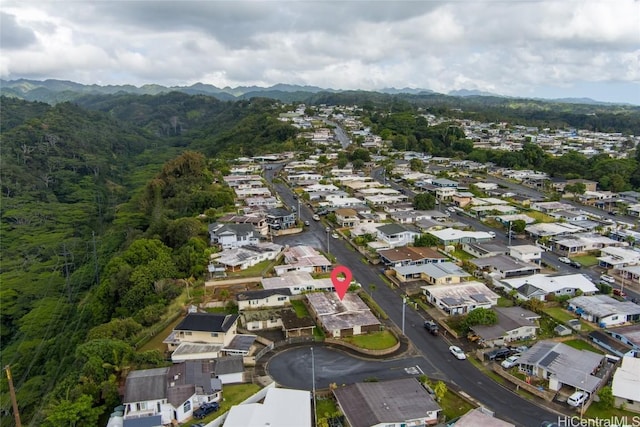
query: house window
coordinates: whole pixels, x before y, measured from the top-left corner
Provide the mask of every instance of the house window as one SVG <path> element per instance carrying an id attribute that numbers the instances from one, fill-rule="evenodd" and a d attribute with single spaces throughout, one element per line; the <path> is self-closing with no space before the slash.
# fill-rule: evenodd
<path id="1" fill-rule="evenodd" d="M 284 301 L 288 298 L 286 297 L 279 297 L 278 296 L 277 301 Z"/>
<path id="2" fill-rule="evenodd" d="M 191 409 L 191 401 L 189 400 L 185 402 L 183 406 L 183 413 L 188 413 Z"/>
<path id="3" fill-rule="evenodd" d="M 618 316 L 616 315 L 617 316 L 613 316 L 612 315 L 611 320 L 618 320 Z"/>
<path id="4" fill-rule="evenodd" d="M 211 337 L 218 337 L 218 333 L 216 332 L 212 332 L 211 335 Z"/>
<path id="5" fill-rule="evenodd" d="M 192 332 L 190 331 L 188 331 L 183 333 L 187 336 L 191 336 L 192 334 Z"/>

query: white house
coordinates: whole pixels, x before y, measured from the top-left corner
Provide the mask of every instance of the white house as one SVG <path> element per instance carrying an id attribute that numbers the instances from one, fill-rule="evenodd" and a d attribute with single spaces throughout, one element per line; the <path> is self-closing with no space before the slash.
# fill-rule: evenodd
<path id="1" fill-rule="evenodd" d="M 211 244 L 218 244 L 224 249 L 232 249 L 259 243 L 260 239 L 260 235 L 255 229 L 252 224 L 234 224 L 228 223 L 224 224 L 214 223 L 209 225 L 209 231 Z"/>
<path id="2" fill-rule="evenodd" d="M 242 292 L 236 295 L 236 299 L 238 304 L 238 309 L 241 311 L 249 309 L 277 308 L 286 306 L 290 304 L 291 291 L 287 288 L 283 288 L 279 289 L 262 289 Z"/>
<path id="3" fill-rule="evenodd" d="M 128 420 L 151 417 L 161 420 L 162 425 L 172 424 L 174 422 L 182 423 L 190 419 L 194 411 L 204 403 L 221 400 L 222 381 L 214 376 L 202 361 L 189 361 L 168 367 L 133 371 L 127 376 L 123 401 L 124 407 L 124 422 L 126 426 Z"/>
<path id="4" fill-rule="evenodd" d="M 330 278 L 314 279 L 310 273 L 302 271 L 290 271 L 276 277 L 266 277 L 262 278 L 261 283 L 264 289 L 282 289 L 286 288 L 290 290 L 292 295 L 296 295 L 308 291 L 334 291 L 333 283 Z"/>
<path id="5" fill-rule="evenodd" d="M 453 228 L 445 228 L 447 229 L 429 231 L 428 233 L 439 239 L 443 245 L 453 245 L 461 243 L 490 241 L 493 237 L 487 232 L 458 230 Z"/>
<path id="6" fill-rule="evenodd" d="M 234 406 L 230 410 L 224 422 L 224 427 L 240 427 L 259 426 L 282 427 L 312 427 L 311 395 L 309 391 L 279 388 L 268 388 L 262 403 L 246 403 Z"/>
<path id="7" fill-rule="evenodd" d="M 390 247 L 405 246 L 414 242 L 414 239 L 420 235 L 418 232 L 410 230 L 398 224 L 388 224 L 377 227 L 377 238 L 385 243 Z"/>
<path id="8" fill-rule="evenodd" d="M 465 314 L 477 308 L 490 308 L 496 305 L 498 300 L 499 296 L 481 282 L 472 281 L 462 283 L 446 285 L 422 286 L 421 288 L 428 301 L 448 315 Z"/>
<path id="9" fill-rule="evenodd" d="M 615 406 L 618 407 L 624 405 L 625 409 L 636 412 L 640 412 L 640 358 L 625 356 L 622 360 L 622 364 L 617 369 L 613 376 L 612 385 L 612 391 L 615 401 Z"/>
<path id="10" fill-rule="evenodd" d="M 601 327 L 608 327 L 636 321 L 640 320 L 640 306 L 630 301 L 619 301 L 607 295 L 580 296 L 570 299 L 568 309 L 581 316 L 585 320 L 596 323 Z"/>
<path id="11" fill-rule="evenodd" d="M 514 258 L 521 261 L 534 263 L 539 264 L 541 260 L 542 254 L 545 250 L 535 245 L 518 245 L 516 246 L 509 246 L 509 255 Z"/>
<path id="12" fill-rule="evenodd" d="M 582 274 L 553 275 L 545 274 L 536 274 L 534 275 L 500 280 L 499 284 L 509 290 L 513 289 L 517 291 L 519 298 L 527 300 L 534 298 L 544 301 L 548 294 L 553 294 L 557 296 L 569 295 L 572 296 L 579 290 L 586 295 L 590 295 L 599 291 L 594 283 L 589 280 L 589 278 Z"/>

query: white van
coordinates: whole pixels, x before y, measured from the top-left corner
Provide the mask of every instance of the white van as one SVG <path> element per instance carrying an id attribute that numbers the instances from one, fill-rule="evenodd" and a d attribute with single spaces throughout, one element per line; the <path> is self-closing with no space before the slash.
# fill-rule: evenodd
<path id="1" fill-rule="evenodd" d="M 567 402 L 570 406 L 577 407 L 583 404 L 583 402 L 587 399 L 588 395 L 586 392 L 582 391 L 578 391 L 574 393 L 567 399 Z"/>

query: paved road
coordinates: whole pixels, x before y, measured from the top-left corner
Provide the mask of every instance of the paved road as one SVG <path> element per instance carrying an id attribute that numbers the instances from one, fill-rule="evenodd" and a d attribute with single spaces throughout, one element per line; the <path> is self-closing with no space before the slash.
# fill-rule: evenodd
<path id="1" fill-rule="evenodd" d="M 445 337 L 434 338 L 422 328 L 423 319 L 418 312 L 407 306 L 406 310 L 405 327 L 406 334 L 413 343 L 424 355 L 424 362 L 419 364 L 424 372 L 431 377 L 447 379 L 460 387 L 488 408 L 496 412 L 500 417 L 522 426 L 539 426 L 542 421 L 556 419 L 556 415 L 520 397 L 488 378 L 467 361 L 458 361 L 448 351 L 449 343 Z M 373 283 L 377 288 L 372 294 L 376 301 L 397 325 L 402 325 L 402 298 L 399 290 L 390 288 L 381 278 L 378 268 L 363 263 L 360 256 L 341 239 L 330 238 L 330 252 L 337 258 L 337 262 L 350 268 L 355 279 L 364 285 L 365 289 Z M 306 238 L 322 242 L 317 248 L 326 249 L 326 233 L 322 225 L 313 221 L 308 229 Z M 276 185 L 277 190 L 284 200 L 293 200 L 289 189 L 285 186 Z M 291 242 L 292 236 L 275 239 L 281 244 Z M 274 170 L 267 174 L 267 179 L 273 176 Z"/>
<path id="2" fill-rule="evenodd" d="M 377 361 L 361 359 L 347 354 L 338 350 L 322 346 L 313 346 L 313 353 L 316 387 L 317 389 L 328 388 L 331 383 L 344 384 L 350 384 L 374 378 L 380 380 L 414 377 L 421 374 L 421 369 L 420 365 L 425 363 L 424 358 L 420 357 L 407 358 L 384 361 Z M 310 347 L 295 347 L 277 354 L 270 359 L 266 368 L 269 373 L 278 383 L 288 387 L 312 390 L 312 360 Z"/>

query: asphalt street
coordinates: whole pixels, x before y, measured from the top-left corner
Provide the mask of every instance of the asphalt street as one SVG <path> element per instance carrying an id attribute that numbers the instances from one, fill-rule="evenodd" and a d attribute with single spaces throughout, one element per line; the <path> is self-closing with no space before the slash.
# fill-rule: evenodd
<path id="1" fill-rule="evenodd" d="M 484 375 L 469 362 L 456 360 L 448 351 L 449 342 L 446 337 L 435 337 L 428 335 L 422 326 L 424 318 L 407 304 L 405 322 L 405 332 L 412 342 L 424 354 L 424 362 L 418 363 L 426 375 L 438 379 L 446 379 L 456 384 L 489 409 L 519 426 L 539 426 L 543 420 L 556 420 L 558 416 L 513 393 Z M 372 296 L 399 328 L 402 323 L 402 297 L 398 289 L 392 289 L 382 280 L 380 268 L 366 264 L 357 252 L 341 239 L 328 238 L 323 223 L 312 221 L 303 235 L 275 238 L 276 243 L 290 244 L 296 241 L 317 242 L 321 244 L 315 248 L 326 250 L 328 241 L 330 248 L 330 253 L 337 258 L 337 264 L 344 265 L 351 269 L 354 279 L 363 284 L 366 290 L 371 283 L 377 287 Z M 276 190 L 284 201 L 291 206 L 298 205 L 289 188 L 281 184 L 275 184 Z M 267 170 L 266 179 L 270 180 L 277 169 Z M 302 215 L 312 215 L 307 207 L 302 207 Z"/>

